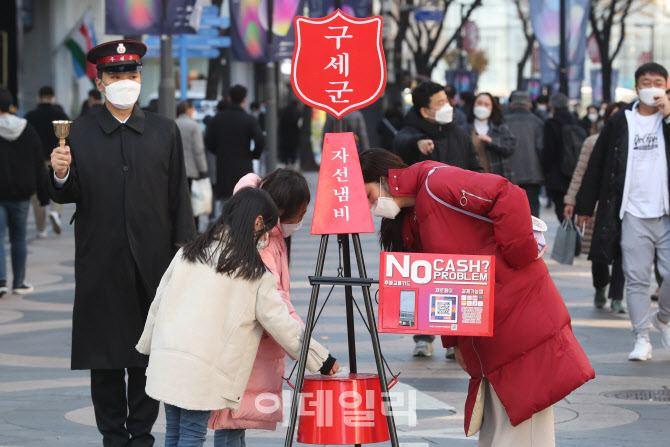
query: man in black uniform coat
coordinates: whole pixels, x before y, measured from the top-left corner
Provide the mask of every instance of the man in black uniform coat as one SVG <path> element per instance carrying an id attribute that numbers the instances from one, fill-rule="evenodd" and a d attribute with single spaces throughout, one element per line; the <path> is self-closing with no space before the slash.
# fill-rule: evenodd
<path id="1" fill-rule="evenodd" d="M 136 105 L 141 83 L 141 58 L 146 52 L 145 44 L 129 41 L 116 41 L 98 45 L 87 54 L 88 61 L 96 64 L 98 69 L 97 88 L 106 96 L 105 107 L 94 114 L 82 116 L 72 124 L 67 147 L 53 149 L 50 194 L 58 203 L 76 203 L 75 236 L 75 288 L 71 369 L 91 369 L 91 391 L 97 425 L 103 437 L 103 446 L 152 446 L 154 442 L 151 430 L 158 413 L 158 403 L 145 394 L 145 370 L 149 359 L 135 350 L 158 284 L 179 245 L 194 237 L 195 231 L 184 165 L 181 137 L 174 122 L 159 115 L 143 111 Z M 127 389 L 125 381 L 126 370 L 128 375 Z"/>
<path id="2" fill-rule="evenodd" d="M 218 200 L 225 200 L 232 196 L 235 185 L 245 175 L 252 172 L 252 160 L 260 157 L 265 145 L 265 139 L 258 121 L 244 110 L 247 92 L 246 88 L 240 85 L 234 85 L 229 92 L 230 104 L 220 111 L 207 124 L 204 142 L 207 150 L 216 155 L 216 174 L 215 195 Z M 254 140 L 254 151 L 251 151 L 251 140 Z"/>

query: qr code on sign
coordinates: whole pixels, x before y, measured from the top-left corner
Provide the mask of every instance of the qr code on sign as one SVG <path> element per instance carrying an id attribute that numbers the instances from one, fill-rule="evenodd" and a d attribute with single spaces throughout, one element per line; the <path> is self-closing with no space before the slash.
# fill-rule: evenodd
<path id="1" fill-rule="evenodd" d="M 439 323 L 457 323 L 458 305 L 458 297 L 455 295 L 431 294 L 430 297 L 430 316 L 429 321 Z"/>
<path id="2" fill-rule="evenodd" d="M 451 301 L 439 301 L 436 303 L 435 314 L 437 316 L 445 316 L 450 317 L 452 313 L 452 305 Z"/>

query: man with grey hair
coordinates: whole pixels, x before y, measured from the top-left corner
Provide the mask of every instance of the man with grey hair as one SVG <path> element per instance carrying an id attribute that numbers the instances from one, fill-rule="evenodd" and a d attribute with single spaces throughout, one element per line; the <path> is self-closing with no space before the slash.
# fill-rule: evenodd
<path id="1" fill-rule="evenodd" d="M 569 101 L 568 97 L 561 93 L 556 93 L 551 96 L 550 102 L 551 116 L 545 123 L 543 151 L 542 156 L 542 163 L 547 195 L 555 205 L 556 216 L 561 223 L 564 219 L 564 196 L 568 190 L 574 168 L 583 143 L 587 136 L 583 128 L 579 124 L 578 119 L 568 109 Z M 574 159 L 574 165 L 569 161 Z"/>
<path id="2" fill-rule="evenodd" d="M 506 117 L 506 121 L 512 133 L 517 139 L 515 152 L 508 158 L 508 163 L 514 174 L 513 182 L 525 190 L 529 201 L 532 216 L 539 217 L 540 207 L 539 197 L 540 189 L 544 181 L 541 162 L 541 157 L 543 146 L 544 122 L 531 112 L 531 104 L 530 95 L 525 91 L 513 91 L 510 97 L 510 112 Z"/>

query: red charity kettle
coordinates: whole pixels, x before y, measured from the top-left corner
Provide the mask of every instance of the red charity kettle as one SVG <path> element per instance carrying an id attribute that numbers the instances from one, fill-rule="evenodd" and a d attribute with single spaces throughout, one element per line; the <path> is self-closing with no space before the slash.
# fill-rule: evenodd
<path id="1" fill-rule="evenodd" d="M 345 376 L 335 376 L 313 375 L 305 376 L 301 399 L 302 403 L 298 431 L 297 441 L 304 444 L 337 445 L 364 444 L 389 441 L 389 432 L 379 378 L 377 374 L 351 373 Z M 397 383 L 397 376 L 389 383 L 389 390 Z"/>

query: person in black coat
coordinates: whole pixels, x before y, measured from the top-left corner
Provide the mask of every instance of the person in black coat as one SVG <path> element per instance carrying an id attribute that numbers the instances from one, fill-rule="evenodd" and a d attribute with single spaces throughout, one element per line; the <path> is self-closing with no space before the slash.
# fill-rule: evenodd
<path id="1" fill-rule="evenodd" d="M 555 213 L 561 223 L 564 219 L 564 197 L 568 190 L 571 178 L 561 170 L 561 163 L 565 149 L 563 141 L 563 127 L 570 125 L 579 125 L 579 120 L 568 109 L 568 98 L 563 94 L 557 93 L 551 96 L 550 104 L 553 116 L 545 122 L 544 133 L 544 141 L 542 157 L 542 165 L 547 195 L 555 205 Z"/>
<path id="2" fill-rule="evenodd" d="M 101 94 L 98 90 L 94 88 L 89 91 L 88 95 L 88 99 L 83 102 L 81 107 L 80 116 L 88 114 L 92 114 L 97 112 L 98 110 L 102 108 L 102 98 Z"/>
<path id="3" fill-rule="evenodd" d="M 47 176 L 42 156 L 41 142 L 35 129 L 24 119 L 8 113 L 14 99 L 8 90 L 0 87 L 0 297 L 8 293 L 5 247 L 5 235 L 9 229 L 13 275 L 12 293 L 25 295 L 33 291 L 33 287 L 25 282 L 27 251 L 26 241 L 27 219 L 31 196 L 36 192 L 40 202 L 44 204 L 48 203 Z"/>
<path id="4" fill-rule="evenodd" d="M 279 161 L 284 164 L 288 165 L 292 165 L 296 162 L 299 140 L 301 114 L 296 100 L 290 100 L 288 104 L 281 110 L 279 118 Z"/>
<path id="5" fill-rule="evenodd" d="M 55 96 L 53 88 L 49 86 L 40 87 L 39 94 L 39 102 L 37 108 L 29 112 L 25 116 L 26 120 L 34 127 L 38 134 L 41 141 L 41 153 L 46 166 L 48 166 L 52 149 L 58 145 L 58 139 L 55 135 L 52 121 L 57 120 L 69 120 L 69 118 L 62 109 L 54 104 L 55 100 Z M 47 216 L 46 207 L 41 205 L 38 199 L 34 196 L 32 201 L 38 235 L 38 237 L 46 237 L 46 218 Z M 60 234 L 61 230 L 61 219 L 62 205 L 58 204 L 54 202 L 48 215 L 52 225 L 54 233 Z"/>
<path id="6" fill-rule="evenodd" d="M 216 155 L 216 169 L 217 179 L 215 183 L 215 194 L 217 199 L 224 200 L 232 196 L 234 188 L 240 178 L 252 171 L 252 160 L 260 158 L 266 141 L 257 119 L 244 110 L 247 92 L 246 88 L 240 85 L 234 85 L 229 92 L 229 105 L 222 109 L 207 124 L 205 136 L 205 145 L 207 150 Z M 251 150 L 252 140 L 255 148 Z"/>
<path id="7" fill-rule="evenodd" d="M 431 160 L 482 173 L 483 169 L 478 158 L 470 136 L 453 121 L 453 108 L 450 106 L 443 86 L 432 82 L 423 82 L 412 91 L 413 106 L 404 118 L 404 126 L 395 137 L 393 145 L 394 152 L 400 156 L 406 164 L 410 165 L 420 161 Z"/>
<path id="8" fill-rule="evenodd" d="M 393 105 L 386 110 L 382 119 L 376 126 L 376 130 L 379 136 L 381 143 L 381 147 L 388 150 L 392 149 L 395 136 L 403 126 L 403 122 L 404 116 L 402 103 L 398 101 L 393 103 Z"/>
<path id="9" fill-rule="evenodd" d="M 514 154 L 516 147 L 516 138 L 505 122 L 498 100 L 489 93 L 483 92 L 476 96 L 474 104 L 467 117 L 468 123 L 466 130 L 471 137 L 476 151 L 485 173 L 490 173 L 502 176 L 515 183 L 514 173 L 508 159 Z"/>
<path id="10" fill-rule="evenodd" d="M 147 357 L 136 351 L 135 346 L 141 335 L 149 309 L 161 278 L 179 247 L 196 236 L 185 170 L 181 136 L 175 122 L 157 114 L 143 111 L 135 104 L 141 87 L 140 58 L 146 51 L 144 44 L 130 41 L 117 41 L 99 45 L 89 52 L 87 59 L 98 66 L 97 87 L 106 96 L 105 107 L 94 115 L 83 115 L 72 124 L 67 147 L 54 149 L 51 158 L 53 170 L 49 184 L 52 199 L 60 203 L 75 203 L 75 293 L 71 368 L 91 370 L 91 393 L 98 426 L 105 446 L 152 446 L 154 441 L 151 430 L 158 414 L 158 403 L 145 394 Z M 121 55 L 131 60 L 122 63 L 104 61 L 119 60 Z M 123 379 L 128 372 L 128 387 Z"/>

